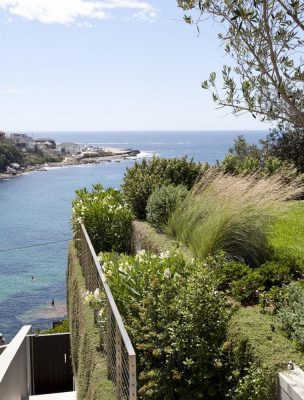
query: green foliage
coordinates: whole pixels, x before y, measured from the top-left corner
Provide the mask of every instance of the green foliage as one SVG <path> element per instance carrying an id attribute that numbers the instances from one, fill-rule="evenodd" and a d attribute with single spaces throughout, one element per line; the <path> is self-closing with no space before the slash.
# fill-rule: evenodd
<path id="1" fill-rule="evenodd" d="M 272 262 L 267 262 L 260 267 L 252 271 L 237 281 L 231 283 L 231 289 L 233 296 L 238 300 L 245 304 L 252 304 L 257 303 L 261 295 L 263 297 L 262 303 L 267 302 L 267 295 L 263 294 L 264 291 L 268 291 L 274 287 L 281 287 L 289 283 L 296 278 L 297 273 L 293 265 L 280 264 L 279 262 L 271 261 Z M 272 297 L 278 294 L 274 291 L 270 293 Z"/>
<path id="2" fill-rule="evenodd" d="M 293 283 L 288 286 L 287 291 L 287 304 L 281 308 L 278 312 L 278 316 L 281 321 L 283 329 L 286 333 L 288 337 L 292 339 L 300 348 L 303 352 L 304 348 L 304 287 L 302 283 Z"/>
<path id="3" fill-rule="evenodd" d="M 63 159 L 62 155 L 58 154 L 50 154 L 44 153 L 41 151 L 35 152 L 27 151 L 24 155 L 24 164 L 27 165 L 37 165 L 47 163 L 52 163 L 61 162 Z"/>
<path id="4" fill-rule="evenodd" d="M 113 383 L 107 379 L 107 373 L 106 362 L 100 344 L 99 330 L 94 323 L 94 316 L 93 311 L 87 303 L 83 301 L 83 294 L 85 291 L 85 282 L 77 256 L 77 251 L 72 242 L 69 247 L 68 270 L 68 309 L 71 334 L 71 349 L 74 374 L 77 380 L 77 389 L 79 398 L 89 400 L 116 400 L 115 389 Z"/>
<path id="5" fill-rule="evenodd" d="M 222 81 L 218 90 L 215 72 L 211 73 L 209 79 L 202 83 L 203 89 L 211 89 L 213 100 L 221 107 L 229 107 L 236 116 L 248 111 L 255 118 L 260 117 L 262 121 L 280 121 L 302 129 L 304 125 L 304 117 L 303 86 L 304 76 L 301 55 L 304 46 L 303 35 L 303 29 L 304 7 L 300 1 L 287 2 L 283 1 L 253 1 L 249 0 L 231 1 L 201 0 L 177 0 L 178 5 L 189 12 L 185 19 L 188 24 L 198 20 L 197 26 L 210 18 L 217 22 L 221 28 L 221 32 L 218 36 L 226 52 L 232 59 L 233 67 L 224 65 L 222 69 Z M 196 16 L 192 16 L 189 10 L 193 10 Z"/>
<path id="6" fill-rule="evenodd" d="M 148 252 L 158 254 L 164 251 L 174 252 L 176 249 L 180 249 L 185 257 L 190 261 L 193 257 L 191 251 L 187 247 L 176 241 L 167 235 L 157 232 L 149 223 L 142 221 L 134 220 L 132 223 L 132 225 L 131 253 L 136 254 L 139 250 L 144 249 Z"/>
<path id="7" fill-rule="evenodd" d="M 254 363 L 251 367 L 250 365 L 244 369 L 244 375 L 237 383 L 236 387 L 232 389 L 228 392 L 227 399 L 236 400 L 270 400 L 273 396 L 269 382 L 269 373 L 265 367 L 257 367 Z"/>
<path id="8" fill-rule="evenodd" d="M 148 200 L 146 209 L 147 217 L 147 221 L 161 233 L 164 229 L 172 212 L 176 209 L 177 205 L 184 200 L 188 192 L 186 187 L 182 185 L 175 186 L 171 184 L 167 186 L 163 186 L 153 191 Z"/>
<path id="9" fill-rule="evenodd" d="M 211 172 L 206 174 L 194 187 L 191 194 L 185 200 L 172 214 L 168 222 L 167 234 L 190 246 L 195 256 L 204 258 L 223 249 L 230 257 L 256 268 L 266 261 L 270 255 L 267 237 L 270 229 L 271 223 L 287 206 L 283 200 L 298 193 L 297 181 L 287 184 L 279 174 L 268 178 L 255 175 L 242 176 L 234 176 Z"/>
<path id="10" fill-rule="evenodd" d="M 81 222 L 85 225 L 96 252 L 105 251 L 126 251 L 128 245 L 132 216 L 131 211 L 124 201 L 122 193 L 112 188 L 106 190 L 99 184 L 93 186 L 92 192 L 89 192 L 85 189 L 76 190 L 76 197 L 73 202 L 73 212 L 71 221 L 74 233 L 79 229 Z"/>
<path id="11" fill-rule="evenodd" d="M 229 292 L 231 289 L 231 284 L 237 281 L 251 273 L 252 269 L 248 266 L 242 263 L 229 260 L 226 254 L 222 251 L 214 256 L 209 256 L 204 260 L 204 264 L 215 276 L 217 280 L 218 284 L 218 289 L 220 290 Z"/>
<path id="12" fill-rule="evenodd" d="M 228 359 L 233 370 L 231 376 L 231 380 L 235 382 L 229 394 L 229 399 L 245 400 L 249 399 L 256 400 L 271 400 L 275 397 L 278 379 L 277 378 L 277 373 L 286 368 L 290 359 L 302 368 L 304 364 L 304 358 L 303 353 L 298 350 L 295 345 L 288 340 L 280 328 L 280 324 L 277 319 L 266 314 L 261 314 L 259 306 L 254 307 L 243 307 L 233 314 L 228 326 L 228 335 L 225 347 L 229 357 Z M 252 387 L 257 382 L 256 390 Z"/>
<path id="13" fill-rule="evenodd" d="M 147 161 L 144 159 L 140 164 L 136 162 L 131 168 L 127 168 L 122 185 L 124 194 L 134 213 L 139 219 L 146 219 L 146 208 L 148 200 L 153 191 L 163 185 L 167 185 L 171 184 L 176 185 L 184 185 L 190 190 L 201 169 L 201 165 L 191 160 L 187 160 L 187 157 L 170 159 L 163 159 L 155 157 L 151 160 Z"/>
<path id="14" fill-rule="evenodd" d="M 22 163 L 23 159 L 22 153 L 12 144 L 9 142 L 5 140 L 0 140 L 0 172 L 5 171 L 7 166 L 8 166 L 12 163 Z"/>
<path id="15" fill-rule="evenodd" d="M 304 173 L 304 154 L 303 150 L 304 146 L 304 129 L 294 129 L 288 125 L 282 129 L 278 129 L 271 132 L 267 137 L 264 145 L 268 147 L 270 154 L 280 159 L 288 162 L 292 162 L 300 172 Z"/>
<path id="16" fill-rule="evenodd" d="M 273 286 L 270 290 L 263 292 L 260 296 L 260 303 L 262 310 L 262 312 L 267 313 L 271 315 L 275 315 L 282 306 L 286 304 L 287 298 L 287 289 L 288 288 L 284 287 Z"/>
<path id="17" fill-rule="evenodd" d="M 279 172 L 287 179 L 291 179 L 298 174 L 297 173 L 293 159 L 287 157 L 283 158 L 278 155 L 273 149 L 269 139 L 264 140 L 260 140 L 261 147 L 254 144 L 249 144 L 245 139 L 243 135 L 239 135 L 234 141 L 234 145 L 229 150 L 229 154 L 227 154 L 222 162 L 217 164 L 223 172 L 232 174 L 241 175 L 257 173 L 263 176 L 268 176 Z"/>
<path id="18" fill-rule="evenodd" d="M 223 357 L 222 345 L 226 335 L 226 329 L 230 311 L 222 294 L 216 290 L 216 282 L 208 271 L 202 264 L 195 262 L 186 262 L 180 253 L 162 253 L 159 257 L 142 252 L 133 257 L 102 254 L 103 266 L 112 291 L 127 324 L 130 335 L 137 352 L 139 377 L 139 395 L 141 399 L 167 400 L 174 399 L 224 399 L 226 383 L 225 373 L 227 366 Z"/>
<path id="19" fill-rule="evenodd" d="M 54 328 L 52 328 L 45 330 L 41 331 L 40 334 L 50 334 L 61 333 L 65 333 L 70 331 L 69 322 L 68 320 L 62 320 L 64 321 L 60 321 Z"/>

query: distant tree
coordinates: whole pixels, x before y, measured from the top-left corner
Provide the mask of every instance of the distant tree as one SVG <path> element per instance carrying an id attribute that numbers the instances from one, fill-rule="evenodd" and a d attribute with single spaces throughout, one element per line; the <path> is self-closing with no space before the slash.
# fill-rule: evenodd
<path id="1" fill-rule="evenodd" d="M 12 144 L 5 140 L 1 140 L 3 141 L 0 141 L 0 171 L 5 171 L 6 167 L 10 165 L 12 163 L 21 163 L 23 159 L 23 156 L 21 152 Z"/>
<path id="2" fill-rule="evenodd" d="M 297 168 L 300 172 L 304 173 L 304 129 L 285 129 L 286 130 L 275 129 L 268 135 L 266 140 L 261 142 L 269 155 L 276 157 L 284 161 L 292 162 Z"/>
<path id="3" fill-rule="evenodd" d="M 216 84 L 216 75 L 213 71 L 208 79 L 201 84 L 203 88 L 212 90 L 213 99 L 221 107 L 231 107 L 234 114 L 249 112 L 255 119 L 258 115 L 261 120 L 276 121 L 289 125 L 293 128 L 304 128 L 304 67 L 302 58 L 304 42 L 304 2 L 297 0 L 226 0 L 222 1 L 214 0 L 177 0 L 179 6 L 189 13 L 184 18 L 187 23 L 196 23 L 199 29 L 199 23 L 210 16 L 223 27 L 223 32 L 219 34 L 219 38 L 224 47 L 226 52 L 233 60 L 233 67 L 224 65 L 222 72 L 224 94 L 218 90 Z M 198 12 L 193 14 L 190 10 Z"/>

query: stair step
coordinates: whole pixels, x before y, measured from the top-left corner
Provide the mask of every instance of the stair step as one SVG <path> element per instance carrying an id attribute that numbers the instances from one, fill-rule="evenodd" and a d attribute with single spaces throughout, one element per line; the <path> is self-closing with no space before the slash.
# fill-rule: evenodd
<path id="1" fill-rule="evenodd" d="M 29 400 L 77 400 L 77 392 L 75 391 L 71 392 L 54 393 L 41 395 L 39 395 L 29 396 Z"/>

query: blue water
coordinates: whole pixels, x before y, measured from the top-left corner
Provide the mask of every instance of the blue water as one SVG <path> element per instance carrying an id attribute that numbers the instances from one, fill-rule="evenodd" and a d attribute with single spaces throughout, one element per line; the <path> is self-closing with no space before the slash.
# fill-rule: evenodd
<path id="1" fill-rule="evenodd" d="M 76 189 L 82 187 L 90 188 L 92 184 L 100 182 L 106 187 L 110 186 L 119 188 L 124 174 L 125 168 L 133 164 L 135 160 L 127 160 L 120 162 L 107 162 L 103 164 L 51 169 L 46 172 L 35 172 L 0 182 L 0 330 L 9 340 L 25 323 L 41 328 L 50 327 L 53 320 L 58 319 L 50 305 L 53 297 L 58 310 L 65 302 L 65 282 L 67 247 L 67 241 L 72 237 L 69 222 L 71 211 L 71 203 Z M 43 136 L 53 137 L 58 142 L 70 141 L 115 147 L 124 147 L 142 150 L 142 155 L 149 156 L 155 153 L 162 157 L 170 157 L 187 155 L 198 161 L 206 161 L 212 163 L 223 158 L 238 132 L 144 132 L 140 133 L 116 132 L 101 133 L 95 132 L 50 132 L 41 134 L 34 133 L 34 137 Z M 265 137 L 266 132 L 242 132 L 251 143 L 255 143 L 261 138 Z M 25 249 L 6 251 L 2 250 L 12 249 L 62 240 L 62 242 Z M 45 313 L 51 312 L 50 318 L 45 318 Z"/>

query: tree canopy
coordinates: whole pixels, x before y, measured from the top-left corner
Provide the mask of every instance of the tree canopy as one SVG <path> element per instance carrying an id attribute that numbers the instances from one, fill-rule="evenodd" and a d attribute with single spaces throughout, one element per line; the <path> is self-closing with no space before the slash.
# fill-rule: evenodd
<path id="1" fill-rule="evenodd" d="M 282 124 L 294 128 L 304 128 L 304 100 L 303 96 L 304 82 L 303 48 L 304 44 L 304 2 L 296 0 L 177 0 L 179 6 L 188 12 L 184 18 L 187 23 L 196 23 L 199 29 L 199 24 L 207 18 L 213 18 L 222 28 L 219 38 L 224 47 L 225 51 L 233 60 L 232 66 L 224 65 L 222 71 L 224 94 L 216 84 L 216 74 L 212 72 L 209 78 L 202 83 L 202 87 L 212 91 L 213 99 L 221 107 L 231 107 L 235 114 L 250 112 L 254 118 L 260 117 L 264 121 L 278 121 Z"/>
<path id="2" fill-rule="evenodd" d="M 0 140 L 0 171 L 5 171 L 6 167 L 10 165 L 12 163 L 21 163 L 23 158 L 22 153 L 13 145 L 7 141 L 5 140 Z"/>

